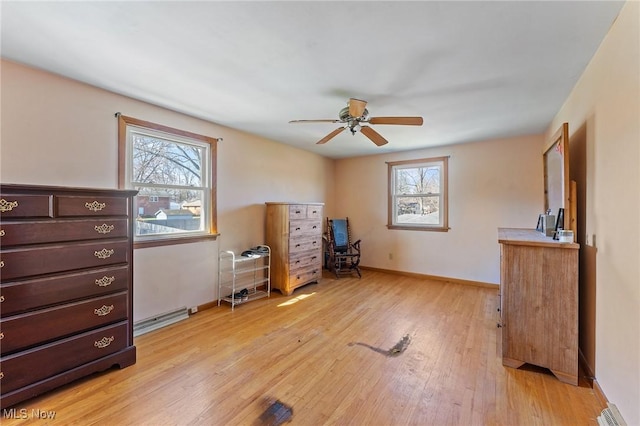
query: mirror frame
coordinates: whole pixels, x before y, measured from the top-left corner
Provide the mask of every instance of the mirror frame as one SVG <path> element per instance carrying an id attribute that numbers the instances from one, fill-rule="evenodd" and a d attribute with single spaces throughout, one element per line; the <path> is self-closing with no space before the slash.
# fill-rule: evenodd
<path id="1" fill-rule="evenodd" d="M 572 194 L 572 187 L 570 179 L 569 166 L 569 134 L 568 123 L 563 123 L 543 149 L 544 177 L 544 193 L 545 211 L 552 207 L 551 214 L 557 216 L 559 207 L 564 209 L 564 220 L 563 229 L 572 229 L 576 234 L 575 211 Z M 561 170 L 561 181 L 562 201 L 561 205 L 550 207 L 549 202 L 549 194 L 550 190 L 549 185 L 551 180 L 549 166 L 551 162 L 550 159 L 555 150 L 562 155 Z"/>

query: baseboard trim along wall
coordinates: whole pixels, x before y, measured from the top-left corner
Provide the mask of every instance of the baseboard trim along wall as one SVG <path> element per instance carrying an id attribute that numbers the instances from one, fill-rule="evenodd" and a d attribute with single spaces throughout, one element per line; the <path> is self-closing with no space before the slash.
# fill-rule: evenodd
<path id="1" fill-rule="evenodd" d="M 593 390 L 595 396 L 601 410 L 603 410 L 607 408 L 609 404 L 608 400 L 602 389 L 595 378 L 595 374 L 587 362 L 586 358 L 580 348 L 578 352 L 579 358 L 579 364 L 580 372 L 584 377 L 590 385 Z"/>
<path id="2" fill-rule="evenodd" d="M 610 403 L 609 402 L 607 398 L 599 384 L 595 378 L 593 381 L 593 390 L 597 400 L 601 407 L 606 407 Z"/>
<path id="3" fill-rule="evenodd" d="M 477 281 L 454 278 L 438 276 L 433 275 L 401 271 L 365 266 L 360 266 L 360 269 L 399 275 L 416 278 L 448 282 L 458 284 L 468 285 L 487 288 L 498 290 L 500 286 L 497 284 L 489 283 Z"/>
<path id="4" fill-rule="evenodd" d="M 218 306 L 218 304 L 217 300 L 213 300 L 215 301 L 208 302 L 204 304 L 200 305 L 197 306 L 198 312 L 208 309 L 210 309 Z"/>

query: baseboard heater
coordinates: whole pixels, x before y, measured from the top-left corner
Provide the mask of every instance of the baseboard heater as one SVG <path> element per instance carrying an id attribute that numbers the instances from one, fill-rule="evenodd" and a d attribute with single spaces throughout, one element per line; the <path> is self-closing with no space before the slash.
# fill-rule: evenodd
<path id="1" fill-rule="evenodd" d="M 599 426 L 627 426 L 627 423 L 623 419 L 617 407 L 613 404 L 608 404 L 608 408 L 605 408 L 597 419 Z"/>
<path id="2" fill-rule="evenodd" d="M 133 333 L 134 337 L 138 336 L 157 329 L 167 326 L 188 318 L 189 316 L 187 307 L 181 307 L 181 308 L 156 316 L 135 322 L 133 326 Z"/>

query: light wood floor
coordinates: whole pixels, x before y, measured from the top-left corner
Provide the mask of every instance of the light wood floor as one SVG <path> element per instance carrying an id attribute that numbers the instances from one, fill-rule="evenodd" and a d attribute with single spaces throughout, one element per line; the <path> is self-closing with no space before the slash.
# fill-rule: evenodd
<path id="1" fill-rule="evenodd" d="M 601 409 L 593 392 L 586 384 L 576 387 L 562 383 L 545 370 L 530 368 L 514 370 L 501 365 L 497 324 L 497 290 L 365 271 L 362 278 L 332 279 L 327 274 L 321 283 L 302 287 L 287 298 L 276 292 L 271 297 L 238 306 L 233 313 L 227 305 L 200 312 L 185 321 L 136 338 L 138 361 L 133 367 L 109 370 L 16 406 L 31 415 L 32 410 L 55 411 L 53 424 L 148 425 L 258 425 L 261 413 L 276 399 L 293 407 L 292 425 L 346 424 L 351 425 L 595 425 Z M 371 348 L 389 349 L 408 333 L 412 340 L 401 356 L 387 357 Z M 3 418 L 2 425 L 25 424 L 21 421 Z"/>

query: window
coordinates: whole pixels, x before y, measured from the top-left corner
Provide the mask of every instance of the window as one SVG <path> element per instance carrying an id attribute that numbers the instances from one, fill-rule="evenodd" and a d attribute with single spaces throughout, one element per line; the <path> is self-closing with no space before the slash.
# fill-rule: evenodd
<path id="1" fill-rule="evenodd" d="M 388 229 L 426 230 L 433 231 L 448 231 L 448 220 L 447 169 L 448 157 L 440 157 L 388 163 L 389 184 Z"/>
<path id="2" fill-rule="evenodd" d="M 119 187 L 139 190 L 134 202 L 134 245 L 138 247 L 191 242 L 216 236 L 216 192 L 215 187 L 216 147 L 217 139 L 174 129 L 164 126 L 127 117 L 117 114 L 119 126 Z"/>

